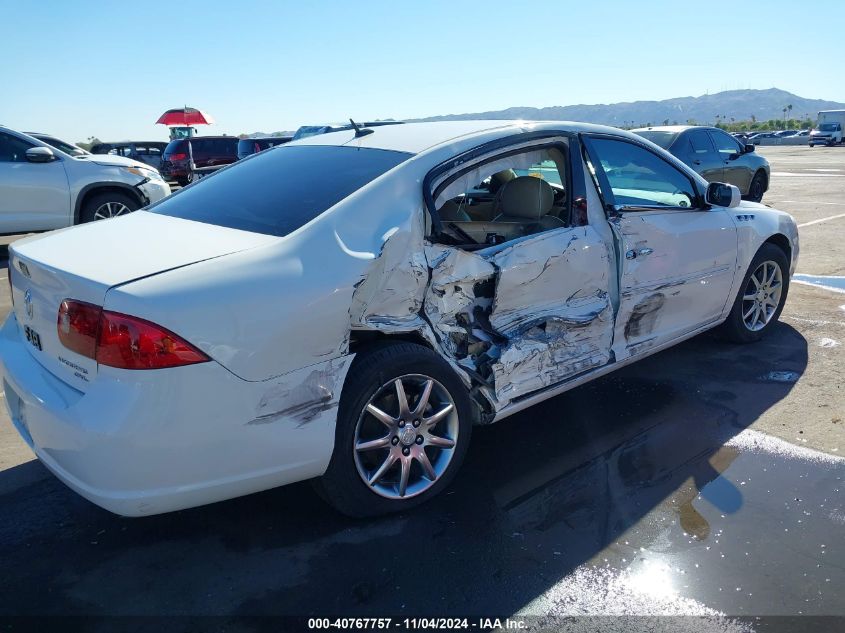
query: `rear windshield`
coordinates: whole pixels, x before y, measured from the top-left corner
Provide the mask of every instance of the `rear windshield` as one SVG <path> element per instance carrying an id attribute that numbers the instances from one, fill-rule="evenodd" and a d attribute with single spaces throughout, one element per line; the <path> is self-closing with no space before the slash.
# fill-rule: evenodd
<path id="1" fill-rule="evenodd" d="M 650 130 L 652 131 L 637 131 L 636 134 L 652 142 L 665 149 L 669 148 L 678 134 L 674 132 Z"/>
<path id="2" fill-rule="evenodd" d="M 302 226 L 379 176 L 411 157 L 408 153 L 385 150 L 334 146 L 284 146 L 269 152 L 264 152 L 216 173 L 169 197 L 151 208 L 151 212 L 237 229 L 278 236 L 284 236 Z"/>
<path id="3" fill-rule="evenodd" d="M 165 156 L 168 156 L 174 153 L 180 153 L 178 152 L 186 153 L 187 151 L 186 140 L 172 140 L 166 147 L 164 151 Z"/>

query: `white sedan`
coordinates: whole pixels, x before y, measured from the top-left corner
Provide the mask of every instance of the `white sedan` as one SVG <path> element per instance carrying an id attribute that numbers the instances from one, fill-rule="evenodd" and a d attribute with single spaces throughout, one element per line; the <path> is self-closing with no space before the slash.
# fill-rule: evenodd
<path id="1" fill-rule="evenodd" d="M 238 162 L 141 212 L 13 243 L 9 262 L 14 309 L 0 332 L 0 369 L 12 422 L 43 463 L 65 483 L 93 502 L 121 515 L 147 515 L 200 505 L 314 477 L 326 499 L 345 513 L 362 516 L 407 509 L 441 492 L 455 475 L 468 446 L 472 425 L 493 422 L 717 326 L 738 343 L 757 340 L 778 321 L 798 254 L 797 226 L 789 214 L 741 200 L 735 186 L 707 182 L 672 156 L 641 137 L 615 129 L 575 123 L 487 122 L 424 123 L 342 131 L 283 145 Z"/>

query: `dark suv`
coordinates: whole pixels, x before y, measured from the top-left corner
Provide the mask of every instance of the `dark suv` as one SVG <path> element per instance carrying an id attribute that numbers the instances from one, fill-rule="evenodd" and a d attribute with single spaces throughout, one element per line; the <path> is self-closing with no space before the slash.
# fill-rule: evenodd
<path id="1" fill-rule="evenodd" d="M 291 141 L 293 136 L 274 136 L 276 137 L 254 138 L 239 139 L 237 147 L 237 157 L 239 160 L 251 155 L 262 151 Z"/>
<path id="2" fill-rule="evenodd" d="M 210 136 L 172 140 L 165 149 L 161 164 L 160 172 L 166 180 L 176 180 L 182 187 L 193 181 L 194 175 L 191 166 L 192 160 L 194 168 L 203 168 L 227 165 L 236 161 L 238 157 L 237 152 L 238 138 L 227 136 L 214 137 Z"/>

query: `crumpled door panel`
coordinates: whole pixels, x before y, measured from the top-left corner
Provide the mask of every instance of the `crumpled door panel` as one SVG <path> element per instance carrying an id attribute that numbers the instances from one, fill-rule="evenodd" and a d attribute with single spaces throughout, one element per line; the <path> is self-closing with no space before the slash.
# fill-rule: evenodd
<path id="1" fill-rule="evenodd" d="M 445 353 L 460 365 L 481 376 L 487 383 L 485 394 L 497 410 L 514 398 L 559 382 L 570 376 L 605 364 L 609 361 L 613 332 L 613 316 L 608 294 L 610 279 L 610 261 L 605 244 L 590 226 L 550 231 L 472 253 L 449 247 L 435 245 L 425 248 L 432 277 L 424 301 L 424 311 Z"/>

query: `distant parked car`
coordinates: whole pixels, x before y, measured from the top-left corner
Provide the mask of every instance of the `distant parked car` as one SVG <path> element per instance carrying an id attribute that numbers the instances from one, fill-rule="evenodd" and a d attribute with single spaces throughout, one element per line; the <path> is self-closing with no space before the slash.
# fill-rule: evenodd
<path id="1" fill-rule="evenodd" d="M 329 124 L 331 125 L 302 126 L 294 132 L 293 140 L 298 140 L 316 135 L 340 131 L 353 130 L 352 124 Z M 376 121 L 374 122 L 365 122 L 355 123 L 361 128 L 369 128 L 388 125 L 396 125 L 404 123 L 400 121 Z"/>
<path id="2" fill-rule="evenodd" d="M 759 145 L 761 139 L 765 139 L 776 138 L 775 132 L 757 132 L 759 133 L 752 134 L 749 138 L 750 143 L 755 145 Z"/>
<path id="3" fill-rule="evenodd" d="M 744 144 L 748 143 L 748 135 L 744 133 L 732 133 L 731 136 L 732 136 L 736 139 L 742 144 Z"/>
<path id="4" fill-rule="evenodd" d="M 177 181 L 180 185 L 185 186 L 194 180 L 194 174 L 191 163 L 197 168 L 220 167 L 234 162 L 238 159 L 237 150 L 239 138 L 228 136 L 208 136 L 206 137 L 195 137 L 173 140 L 166 146 L 163 156 L 161 168 L 162 175 L 167 179 Z"/>
<path id="5" fill-rule="evenodd" d="M 274 136 L 276 137 L 252 138 L 239 139 L 237 146 L 237 158 L 240 160 L 248 156 L 259 152 L 291 141 L 293 136 Z"/>
<path id="6" fill-rule="evenodd" d="M 91 153 L 73 144 L 62 140 L 50 135 L 34 132 L 23 132 L 26 134 L 43 142 L 52 147 L 72 156 L 81 156 Z"/>
<path id="7" fill-rule="evenodd" d="M 170 195 L 170 188 L 157 171 L 145 164 L 124 157 L 91 154 L 73 155 L 31 136 L 0 127 L 0 233 L 15 233 L 56 229 L 80 223 L 123 215 Z"/>
<path id="8" fill-rule="evenodd" d="M 767 159 L 755 153 L 754 145 L 741 143 L 727 133 L 717 128 L 698 126 L 668 126 L 636 129 L 632 131 L 664 148 L 688 165 L 710 182 L 724 182 L 737 186 L 745 199 L 760 202 L 769 185 L 770 169 Z"/>
<path id="9" fill-rule="evenodd" d="M 774 137 L 779 138 L 787 137 L 795 135 L 799 130 L 790 129 L 788 130 L 783 130 L 774 132 Z"/>
<path id="10" fill-rule="evenodd" d="M 91 152 L 95 154 L 107 154 L 121 156 L 145 163 L 157 169 L 161 166 L 162 155 L 167 145 L 167 142 L 149 141 L 123 141 L 125 142 L 104 143 L 96 144 L 91 148 Z"/>

